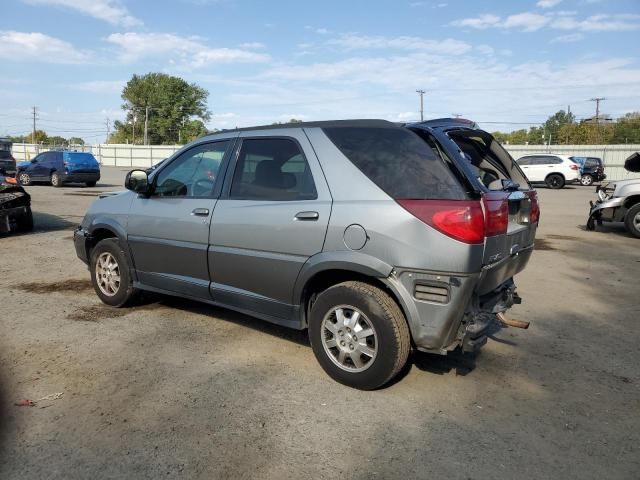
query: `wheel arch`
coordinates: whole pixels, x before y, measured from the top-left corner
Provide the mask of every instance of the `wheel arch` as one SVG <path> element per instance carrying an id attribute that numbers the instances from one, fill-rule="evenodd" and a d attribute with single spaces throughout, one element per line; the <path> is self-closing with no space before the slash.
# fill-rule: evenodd
<path id="1" fill-rule="evenodd" d="M 548 173 L 545 177 L 545 182 L 547 181 L 550 176 L 555 175 L 561 176 L 566 183 L 566 178 L 564 174 L 562 172 L 556 171 L 555 171 Z"/>
<path id="2" fill-rule="evenodd" d="M 99 241 L 109 238 L 113 238 L 117 239 L 123 252 L 124 252 L 134 279 L 136 278 L 133 260 L 127 247 L 126 232 L 122 226 L 110 219 L 97 219 L 93 221 L 88 229 L 89 237 L 86 243 L 85 247 L 87 251 L 87 258 L 91 259 L 91 251 Z"/>
<path id="3" fill-rule="evenodd" d="M 626 198 L 624 202 L 624 208 L 629 209 L 640 202 L 640 194 L 635 194 L 637 195 L 632 195 Z"/>
<path id="4" fill-rule="evenodd" d="M 334 252 L 330 254 L 320 254 L 310 258 L 303 267 L 299 275 L 294 288 L 294 303 L 300 305 L 301 322 L 304 329 L 308 324 L 308 314 L 315 296 L 334 285 L 348 281 L 359 281 L 373 285 L 388 293 L 402 311 L 409 326 L 411 325 L 410 321 L 411 311 L 393 282 L 387 280 L 393 271 L 393 267 L 380 260 L 362 253 L 348 251 L 346 252 Z"/>

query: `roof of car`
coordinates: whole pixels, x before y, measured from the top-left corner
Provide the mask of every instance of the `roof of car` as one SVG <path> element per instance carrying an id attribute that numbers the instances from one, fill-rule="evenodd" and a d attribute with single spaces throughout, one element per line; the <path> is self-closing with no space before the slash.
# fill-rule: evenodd
<path id="1" fill-rule="evenodd" d="M 399 125 L 386 120 L 372 119 L 355 119 L 351 120 L 334 120 L 326 121 L 304 122 L 278 124 L 247 127 L 208 132 L 209 135 L 232 132 L 261 130 L 279 129 L 302 128 L 321 128 L 344 127 L 360 127 L 383 128 L 399 128 Z"/>
<path id="2" fill-rule="evenodd" d="M 474 121 L 467 119 L 458 117 L 454 118 L 442 118 L 427 120 L 422 122 L 418 122 L 406 124 L 408 126 L 422 126 L 435 128 L 440 127 L 463 127 L 467 128 L 478 129 L 479 127 Z"/>

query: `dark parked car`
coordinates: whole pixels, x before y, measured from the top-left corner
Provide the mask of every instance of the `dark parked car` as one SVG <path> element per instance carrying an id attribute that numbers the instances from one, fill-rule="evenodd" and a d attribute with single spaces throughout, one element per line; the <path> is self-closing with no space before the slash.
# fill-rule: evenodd
<path id="1" fill-rule="evenodd" d="M 29 231 L 33 229 L 33 219 L 30 204 L 31 199 L 28 193 L 17 183 L 15 178 L 11 177 L 0 176 L 0 233 Z"/>
<path id="2" fill-rule="evenodd" d="M 604 164 L 601 158 L 595 157 L 582 157 L 574 156 L 569 158 L 579 165 L 581 174 L 580 183 L 585 186 L 589 186 L 596 182 L 600 182 L 606 179 Z"/>
<path id="3" fill-rule="evenodd" d="M 98 163 L 91 153 L 70 151 L 47 151 L 39 154 L 30 161 L 18 163 L 16 176 L 22 185 L 29 185 L 33 182 L 41 181 L 50 183 L 55 187 L 60 187 L 65 183 L 84 183 L 89 187 L 95 186 L 100 177 L 100 168 Z"/>
<path id="4" fill-rule="evenodd" d="M 385 384 L 402 369 L 412 348 L 443 355 L 455 349 L 472 351 L 485 344 L 495 322 L 516 326 L 502 315 L 519 300 L 513 277 L 525 267 L 532 253 L 539 214 L 537 195 L 511 157 L 492 136 L 469 122 L 449 120 L 402 127 L 382 120 L 357 120 L 294 124 L 223 131 L 200 138 L 177 152 L 150 175 L 144 170 L 131 170 L 124 181 L 128 191 L 95 200 L 73 236 L 78 257 L 88 265 L 96 295 L 109 306 L 124 307 L 143 290 L 184 297 L 237 310 L 284 326 L 308 330 L 311 346 L 322 368 L 335 380 L 360 389 L 373 389 Z"/>
<path id="5" fill-rule="evenodd" d="M 15 175 L 16 171 L 16 161 L 12 155 L 11 150 L 12 142 L 5 138 L 0 138 L 0 175 L 4 175 L 9 176 Z"/>

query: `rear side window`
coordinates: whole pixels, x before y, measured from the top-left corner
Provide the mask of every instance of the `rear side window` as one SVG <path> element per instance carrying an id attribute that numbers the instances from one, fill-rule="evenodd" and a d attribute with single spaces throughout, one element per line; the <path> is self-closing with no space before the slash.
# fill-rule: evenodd
<path id="1" fill-rule="evenodd" d="M 545 162 L 545 163 L 550 164 L 562 164 L 563 162 L 563 160 L 561 158 L 553 156 L 546 157 Z"/>
<path id="2" fill-rule="evenodd" d="M 291 139 L 285 138 L 261 138 L 243 140 L 235 170 L 231 187 L 230 198 L 249 200 L 281 201 L 312 200 L 317 198 L 317 193 L 309 165 L 297 143 Z"/>
<path id="3" fill-rule="evenodd" d="M 390 196 L 395 199 L 466 199 L 464 189 L 446 165 L 421 138 L 409 130 L 397 128 L 345 127 L 329 127 L 323 129 L 327 136 L 346 157 L 373 182 Z"/>
<path id="4" fill-rule="evenodd" d="M 531 159 L 528 157 L 524 157 L 517 160 L 518 165 L 527 166 L 531 164 Z"/>

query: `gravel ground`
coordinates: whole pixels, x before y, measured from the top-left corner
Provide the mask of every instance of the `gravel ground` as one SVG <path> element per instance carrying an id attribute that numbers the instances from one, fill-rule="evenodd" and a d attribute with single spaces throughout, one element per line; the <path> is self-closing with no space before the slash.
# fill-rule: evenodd
<path id="1" fill-rule="evenodd" d="M 71 231 L 98 192 L 119 189 L 125 171 L 104 168 L 103 181 L 94 188 L 30 186 L 37 230 L 32 234 L 0 238 L 0 363 L 3 380 L 2 413 L 3 448 L 0 454 L 1 479 L 62 478 L 341 478 L 594 478 L 638 478 L 640 459 L 639 293 L 640 241 L 627 235 L 619 224 L 594 233 L 583 230 L 591 188 L 574 187 L 556 191 L 541 189 L 542 217 L 537 248 L 527 269 L 515 279 L 524 303 L 512 309 L 512 317 L 532 321 L 530 330 L 502 329 L 478 355 L 442 357 L 415 353 L 399 380 L 375 393 L 352 390 L 331 381 L 316 364 L 305 334 L 264 323 L 243 315 L 169 297 L 135 308 L 120 311 L 102 305 L 90 287 L 87 269 L 75 256 Z M 19 399 L 37 400 L 58 392 L 33 407 L 14 406 Z"/>

